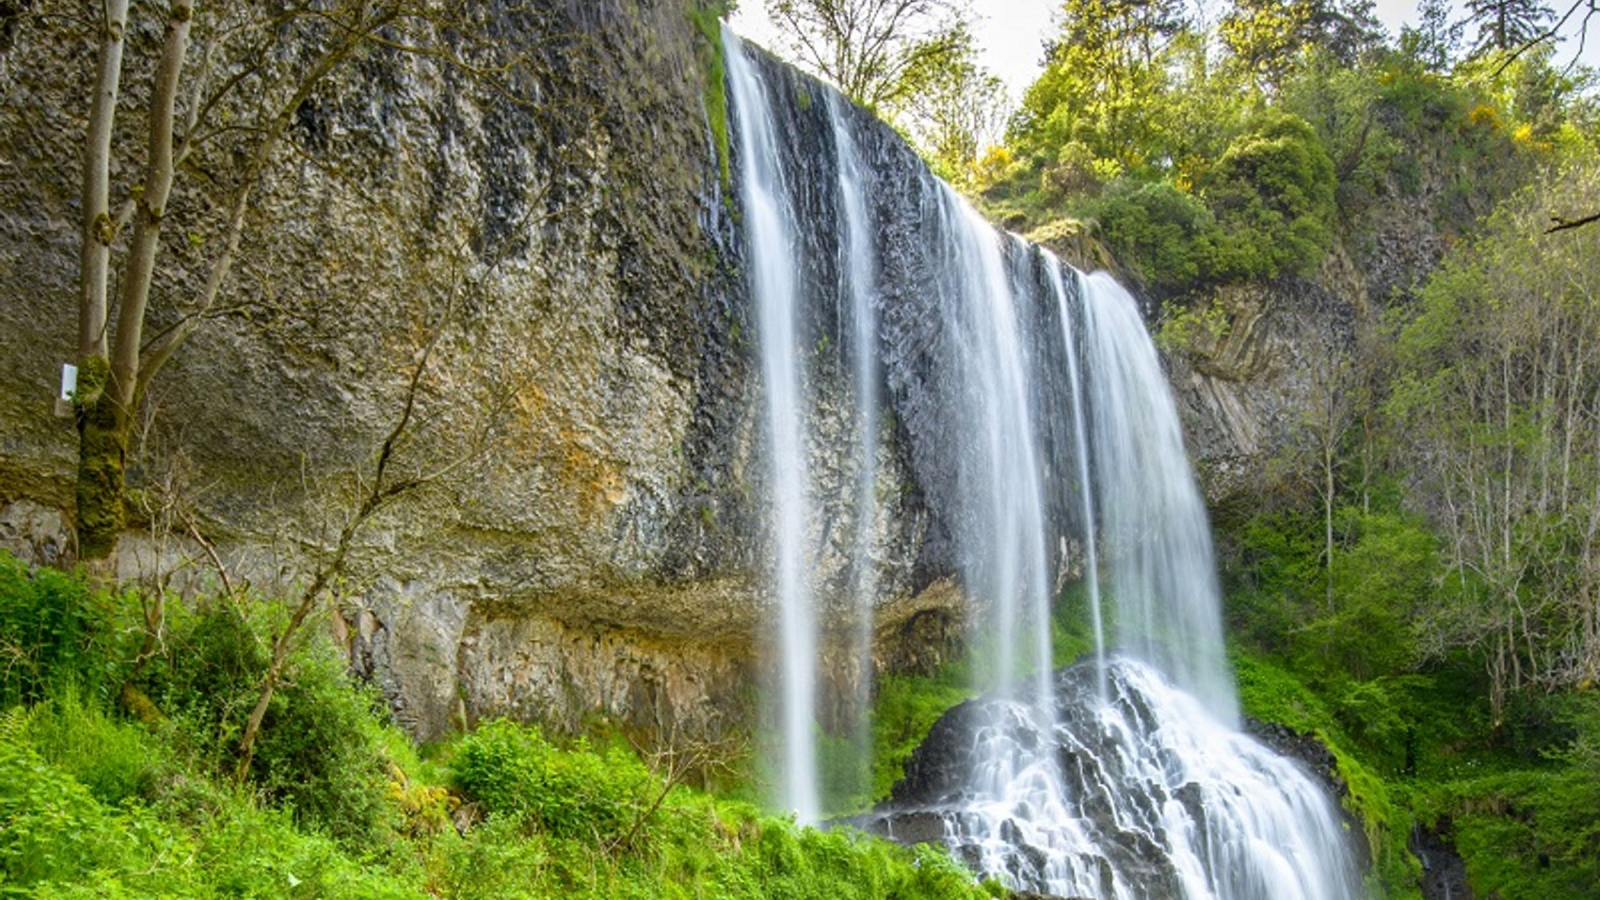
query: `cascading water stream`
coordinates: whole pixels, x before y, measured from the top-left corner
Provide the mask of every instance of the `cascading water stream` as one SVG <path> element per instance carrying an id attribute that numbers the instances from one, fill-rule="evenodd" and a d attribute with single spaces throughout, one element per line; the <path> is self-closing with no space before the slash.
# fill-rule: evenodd
<path id="1" fill-rule="evenodd" d="M 820 584 L 853 593 L 859 630 L 868 628 L 882 560 L 872 559 L 874 526 L 898 526 L 877 505 L 879 427 L 895 435 L 884 458 L 916 472 L 915 520 L 934 539 L 934 572 L 959 569 L 961 591 L 988 615 L 975 647 L 988 658 L 984 696 L 947 712 L 916 752 L 890 802 L 867 824 L 908 840 L 942 839 L 980 873 L 997 875 L 1021 890 L 1102 900 L 1353 900 L 1359 891 L 1343 827 L 1325 791 L 1305 771 L 1237 730 L 1237 705 L 1222 653 L 1219 597 L 1207 519 L 1160 362 L 1132 298 L 1106 275 L 1081 275 L 1019 238 L 999 233 L 949 188 L 919 166 L 868 172 L 859 147 L 871 139 L 875 164 L 908 151 L 851 125 L 836 94 L 812 113 L 820 85 L 795 81 L 775 62 L 755 58 L 726 30 L 729 94 L 738 140 L 741 216 L 759 340 L 778 623 L 782 805 L 810 823 L 820 809 L 814 731 L 819 652 L 813 594 Z M 825 519 L 810 508 L 808 404 L 804 322 L 849 322 L 851 373 L 843 428 L 857 458 L 845 465 L 817 464 L 839 501 Z M 1051 508 L 1081 518 L 1097 653 L 1091 662 L 1052 672 L 1050 562 Z M 845 518 L 843 504 L 854 504 L 848 578 L 808 579 L 831 552 L 807 536 Z M 1101 560 L 1106 564 L 1114 641 L 1100 619 Z M 1080 494 L 1046 501 L 1046 492 L 1071 471 Z M 1040 413 L 1071 409 L 1070 424 Z"/>
<path id="2" fill-rule="evenodd" d="M 970 373 L 962 429 L 971 428 L 978 437 L 963 459 L 974 531 L 963 537 L 969 559 L 967 585 L 993 607 L 991 633 L 979 642 L 994 647 L 994 673 L 1002 689 L 1027 674 L 1033 681 L 1027 697 L 1044 723 L 1054 716 L 1048 699 L 1050 670 L 1049 590 L 1044 541 L 1045 524 L 1020 319 L 1002 237 L 953 190 L 941 184 L 939 207 L 952 241 L 950 261 L 958 274 L 956 299 L 963 313 L 966 339 L 961 345 L 960 366 Z M 1011 241 L 1012 251 L 1023 249 Z"/>
<path id="3" fill-rule="evenodd" d="M 808 557 L 809 485 L 805 445 L 802 358 L 798 350 L 799 273 L 793 262 L 799 246 L 789 225 L 793 218 L 787 185 L 780 166 L 776 129 L 764 84 L 734 33 L 724 28 L 728 76 L 738 122 L 741 156 L 745 165 L 741 186 L 745 229 L 750 245 L 751 282 L 756 304 L 762 374 L 766 397 L 767 444 L 771 470 L 774 579 L 779 605 L 777 640 L 781 648 L 780 728 L 783 751 L 781 803 L 803 823 L 816 823 L 820 814 L 820 796 L 813 731 L 817 677 L 817 630 L 806 566 Z"/>
<path id="4" fill-rule="evenodd" d="M 1199 696 L 1214 715 L 1229 723 L 1237 723 L 1237 701 L 1224 657 L 1220 598 L 1209 521 L 1184 445 L 1179 419 L 1156 352 L 1133 298 L 1107 274 L 1078 275 L 1085 325 L 1092 432 L 1093 484 L 1103 516 L 1102 546 L 1108 551 L 1116 608 L 1117 644 L 1169 675 L 1179 687 Z"/>
<path id="5" fill-rule="evenodd" d="M 1098 690 L 1097 694 L 1103 702 L 1109 700 L 1106 673 L 1107 657 L 1102 605 L 1099 580 L 1094 493 L 1091 480 L 1087 433 L 1084 411 L 1085 401 L 1077 348 L 1060 260 L 1053 254 L 1045 250 L 1048 276 L 1056 298 L 1066 359 L 1072 416 L 1073 446 L 1076 461 L 1078 496 L 1083 524 L 1084 560 L 1084 576 L 1093 633 Z"/>
<path id="6" fill-rule="evenodd" d="M 870 702 L 872 687 L 872 641 L 878 568 L 872 554 L 877 512 L 877 458 L 879 395 L 878 325 L 874 306 L 877 283 L 877 272 L 865 191 L 866 171 L 844 115 L 845 99 L 832 91 L 826 96 L 837 161 L 838 201 L 843 226 L 840 247 L 841 290 L 849 299 L 840 306 L 850 309 L 851 347 L 855 409 L 855 447 L 857 466 L 851 568 L 851 592 L 855 600 L 855 627 L 853 652 L 858 669 L 855 733 L 863 773 L 870 773 Z"/>

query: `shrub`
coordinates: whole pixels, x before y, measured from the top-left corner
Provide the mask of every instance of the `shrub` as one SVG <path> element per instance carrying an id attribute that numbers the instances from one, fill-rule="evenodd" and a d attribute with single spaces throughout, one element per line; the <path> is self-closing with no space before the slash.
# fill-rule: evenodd
<path id="1" fill-rule="evenodd" d="M 1217 220 L 1205 268 L 1219 281 L 1267 280 L 1283 272 L 1304 273 L 1313 268 L 1332 241 L 1335 182 L 1334 166 L 1315 131 L 1302 118 L 1274 111 L 1261 117 L 1252 128 L 1233 140 L 1202 183 L 1202 194 Z"/>
<path id="2" fill-rule="evenodd" d="M 264 717 L 249 774 L 270 800 L 291 807 L 302 822 L 325 831 L 348 845 L 365 842 L 382 831 L 393 808 L 387 797 L 384 760 L 372 698 L 352 684 L 339 657 L 325 636 L 308 631 L 306 643 L 291 652 L 283 678 Z M 172 610 L 168 655 L 146 671 L 146 687 L 167 713 L 177 719 L 182 736 L 205 765 L 220 775 L 233 772 L 238 740 L 267 671 L 273 607 L 257 605 L 248 619 L 241 607 L 225 603 L 203 603 L 194 613 Z"/>
<path id="3" fill-rule="evenodd" d="M 1215 223 L 1210 211 L 1196 198 L 1165 182 L 1144 183 L 1123 179 L 1114 183 L 1106 193 L 1086 206 L 1085 213 L 1099 222 L 1103 238 L 1121 262 L 1139 275 L 1148 287 L 1159 296 L 1175 295 L 1196 284 L 1202 277 L 1206 246 Z"/>
<path id="4" fill-rule="evenodd" d="M 114 597 L 92 593 L 82 580 L 48 568 L 32 569 L 8 553 L 0 552 L 0 703 L 38 702 L 55 686 L 74 684 L 92 692 L 104 692 L 113 679 L 109 664 L 115 655 L 109 651 L 113 641 Z"/>
<path id="5" fill-rule="evenodd" d="M 252 762 L 252 777 L 274 801 L 290 806 L 301 820 L 323 829 L 346 844 L 365 844 L 385 832 L 396 811 L 390 801 L 374 697 L 351 682 L 342 662 L 326 640 L 317 640 L 291 657 L 288 682 L 280 686 L 269 707 Z"/>
<path id="6" fill-rule="evenodd" d="M 460 788 L 490 812 L 519 818 L 556 837 L 590 837 L 611 842 L 624 836 L 648 805 L 653 791 L 658 789 L 656 779 L 632 754 L 613 748 L 602 753 L 593 751 L 582 741 L 572 751 L 561 751 L 544 738 L 537 728 L 499 719 L 482 726 L 462 742 L 456 758 L 456 774 Z"/>

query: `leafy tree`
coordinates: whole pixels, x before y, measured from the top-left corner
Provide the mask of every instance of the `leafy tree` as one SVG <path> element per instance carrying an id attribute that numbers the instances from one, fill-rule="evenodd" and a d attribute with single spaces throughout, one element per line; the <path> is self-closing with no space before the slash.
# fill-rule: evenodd
<path id="1" fill-rule="evenodd" d="M 921 90 L 929 76 L 970 57 L 970 39 L 961 7 L 953 0 L 767 0 L 767 10 L 799 64 L 838 86 L 848 97 L 868 107 L 896 107 Z"/>
<path id="2" fill-rule="evenodd" d="M 1311 8 L 1309 4 L 1292 0 L 1238 0 L 1218 25 L 1219 36 L 1232 57 L 1247 74 L 1256 90 L 1272 89 L 1281 83 L 1304 43 L 1304 33 L 1311 20 Z"/>
<path id="3" fill-rule="evenodd" d="M 911 73 L 910 78 L 920 88 L 899 103 L 896 119 L 940 175 L 958 184 L 968 179 L 968 171 L 984 151 L 998 140 L 1006 116 L 1007 92 L 1001 80 L 976 62 L 976 53 L 969 41 L 964 51 L 954 59 L 932 58 L 924 61 L 928 69 Z"/>
<path id="4" fill-rule="evenodd" d="M 1027 92 L 1013 133 L 1026 152 L 1081 143 L 1094 158 L 1109 160 L 1119 171 L 1145 170 L 1159 153 L 1160 96 L 1167 86 L 1165 51 L 1186 25 L 1182 5 L 1168 0 L 1067 0 L 1062 7 L 1062 29 L 1057 39 L 1048 47 L 1046 70 Z"/>
<path id="5" fill-rule="evenodd" d="M 1420 18 L 1417 26 L 1403 26 L 1400 38 L 1400 50 L 1406 56 L 1415 60 L 1430 72 L 1445 72 L 1460 54 L 1466 21 L 1451 21 L 1451 9 L 1447 0 L 1423 0 L 1418 9 Z"/>
<path id="6" fill-rule="evenodd" d="M 1275 91 L 1295 66 L 1302 52 L 1310 46 L 1331 54 L 1345 65 L 1353 65 L 1365 53 L 1379 45 L 1383 33 L 1374 15 L 1372 0 L 1235 0 L 1233 7 L 1218 24 L 1218 34 L 1235 61 L 1247 72 L 1258 90 Z"/>
<path id="7" fill-rule="evenodd" d="M 1366 54 L 1381 46 L 1383 39 L 1383 29 L 1376 17 L 1373 0 L 1311 0 L 1307 17 L 1304 36 L 1307 44 L 1331 55 L 1346 66 L 1353 66 Z"/>
<path id="8" fill-rule="evenodd" d="M 1475 52 L 1481 53 L 1491 49 L 1507 52 L 1516 50 L 1540 37 L 1555 14 L 1549 7 L 1538 0 L 1467 0 L 1468 22 L 1477 26 L 1477 41 Z"/>

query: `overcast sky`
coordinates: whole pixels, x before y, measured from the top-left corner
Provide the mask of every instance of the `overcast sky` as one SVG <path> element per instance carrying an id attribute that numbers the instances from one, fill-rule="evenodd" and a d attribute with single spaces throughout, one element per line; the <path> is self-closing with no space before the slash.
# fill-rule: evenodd
<path id="1" fill-rule="evenodd" d="M 976 33 L 985 65 L 1005 81 L 1015 102 L 1039 73 L 1042 42 L 1053 33 L 1053 14 L 1060 0 L 972 0 L 972 6 L 977 15 Z M 731 20 L 735 31 L 757 43 L 770 47 L 774 45 L 772 26 L 765 13 L 765 0 L 740 0 L 739 10 Z M 1417 0 L 1376 0 L 1378 17 L 1393 36 L 1397 35 L 1401 26 L 1416 21 Z M 1587 65 L 1600 67 L 1600 21 L 1597 21 L 1583 57 Z M 1577 48 L 1574 43 L 1560 47 L 1561 59 L 1570 59 Z M 1552 4 L 1564 12 L 1571 0 L 1556 0 Z M 1452 0 L 1459 16 L 1463 2 Z"/>

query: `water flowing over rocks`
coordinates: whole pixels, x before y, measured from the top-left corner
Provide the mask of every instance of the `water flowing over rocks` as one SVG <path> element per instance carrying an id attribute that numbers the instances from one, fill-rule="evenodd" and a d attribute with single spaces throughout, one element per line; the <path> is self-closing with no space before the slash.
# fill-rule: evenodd
<path id="1" fill-rule="evenodd" d="M 128 475 L 134 518 L 114 560 L 117 574 L 188 593 L 214 586 L 213 552 L 235 583 L 268 595 L 301 585 L 351 510 L 352 483 L 395 422 L 412 369 L 434 347 L 402 461 L 446 463 L 434 482 L 360 531 L 329 625 L 414 735 L 428 739 L 491 715 L 512 714 L 570 730 L 609 716 L 648 743 L 744 732 L 755 718 L 752 686 L 773 686 L 771 661 L 758 650 L 781 603 L 767 576 L 775 545 L 797 541 L 817 621 L 822 723 L 849 721 L 872 669 L 933 669 L 947 658 L 974 614 L 1034 630 L 1029 645 L 1002 642 L 996 683 L 1016 664 L 1033 667 L 1033 686 L 956 710 L 920 754 L 885 829 L 949 839 L 973 864 L 1026 888 L 1101 897 L 1289 897 L 1266 890 L 1342 864 L 1337 836 L 1310 862 L 1296 834 L 1237 831 L 1235 812 L 1326 802 L 1314 791 L 1228 792 L 1229 777 L 1300 785 L 1296 773 L 1131 662 L 1110 669 L 1106 705 L 1080 671 L 1048 672 L 1047 594 L 1093 527 L 1082 498 L 1085 442 L 1069 350 L 1087 295 L 1042 248 L 993 232 L 887 127 L 759 49 L 746 58 L 780 140 L 765 151 L 721 141 L 753 107 L 712 118 L 705 38 L 688 16 L 694 0 L 544 0 L 472 6 L 470 24 L 492 40 L 463 46 L 480 71 L 517 63 L 509 86 L 483 84 L 429 55 L 379 51 L 336 73 L 294 112 L 293 144 L 256 188 L 226 311 L 203 326 L 156 382 Z M 87 64 L 69 22 L 20 28 L 0 51 L 9 88 L 0 98 L 0 329 L 0 541 L 42 562 L 69 561 L 75 431 L 51 412 L 58 366 L 75 352 L 76 177 Z M 774 383 L 755 347 L 771 330 L 756 311 L 748 184 L 758 151 L 787 174 L 788 249 L 798 263 L 787 350 L 798 358 L 807 427 L 795 438 L 768 427 Z M 201 150 L 170 203 L 153 330 L 172 325 L 203 279 L 227 185 L 194 174 L 229 171 L 228 146 Z M 870 234 L 878 287 L 873 305 L 880 414 L 862 430 L 857 297 L 844 289 L 848 233 Z M 802 534 L 787 534 L 768 508 L 778 489 L 769 461 L 781 439 L 809 474 Z M 854 154 L 862 207 L 841 211 L 841 154 Z M 123 119 L 136 122 L 145 80 L 134 65 Z M 1235 858 L 1234 833 L 1269 842 L 1269 851 Z M 1211 740 L 1204 772 L 1174 747 Z M 853 650 L 871 609 L 871 657 Z M 1336 879 L 1302 898 L 1340 898 Z M 859 499 L 869 459 L 874 502 Z"/>
<path id="2" fill-rule="evenodd" d="M 1056 723 L 1050 732 L 1039 728 L 1030 710 L 1002 697 L 990 695 L 957 706 L 936 723 L 885 804 L 862 825 L 904 841 L 942 840 L 977 870 L 1005 877 L 1020 888 L 1050 896 L 1107 898 L 1276 900 L 1357 896 L 1359 877 L 1326 792 L 1304 769 L 1216 719 L 1146 665 L 1125 658 L 1112 661 L 1108 673 L 1109 703 L 1102 703 L 1093 659 L 1054 673 Z"/>

